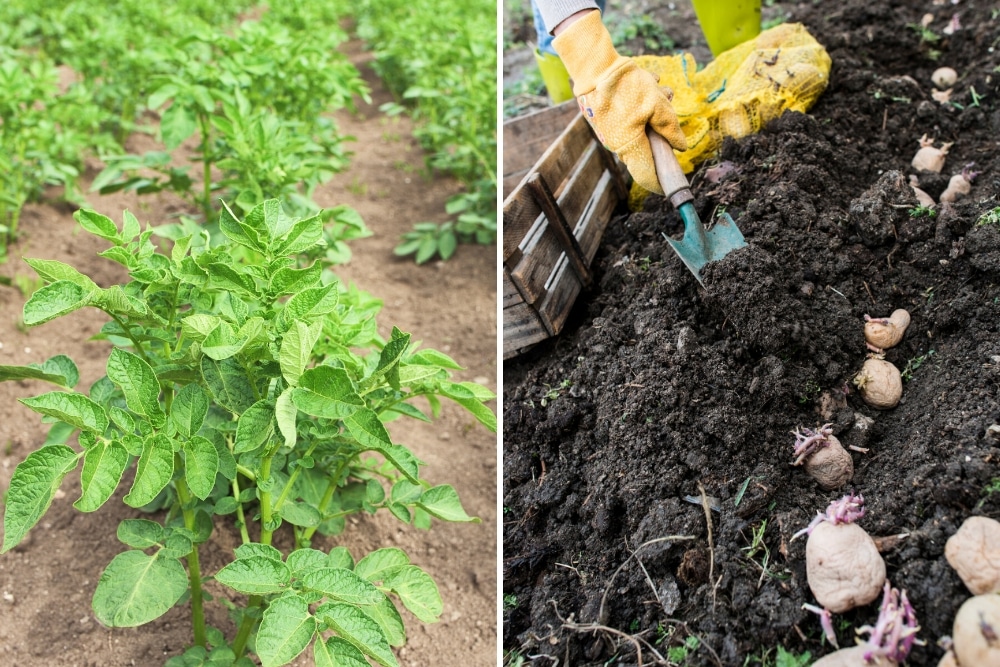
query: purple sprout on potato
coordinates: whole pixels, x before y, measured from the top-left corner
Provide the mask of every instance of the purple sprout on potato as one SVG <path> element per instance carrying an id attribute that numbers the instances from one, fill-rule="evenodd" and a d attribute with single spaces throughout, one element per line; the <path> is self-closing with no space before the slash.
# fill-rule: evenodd
<path id="1" fill-rule="evenodd" d="M 916 619 L 915 612 L 904 591 L 893 588 L 887 580 L 884 585 L 882 601 L 878 618 L 874 627 L 866 625 L 859 629 L 857 633 L 866 633 L 870 636 L 865 644 L 867 649 L 864 655 L 866 661 L 871 662 L 878 656 L 901 664 L 907 657 L 915 644 L 922 643 L 915 637 L 920 629 Z"/>
<path id="2" fill-rule="evenodd" d="M 807 474 L 815 479 L 824 490 L 832 490 L 841 488 L 851 480 L 854 470 L 852 458 L 833 434 L 832 425 L 828 423 L 816 429 L 798 428 L 791 433 L 796 437 L 793 453 L 796 457 L 792 464 L 794 466 L 804 465 Z"/>

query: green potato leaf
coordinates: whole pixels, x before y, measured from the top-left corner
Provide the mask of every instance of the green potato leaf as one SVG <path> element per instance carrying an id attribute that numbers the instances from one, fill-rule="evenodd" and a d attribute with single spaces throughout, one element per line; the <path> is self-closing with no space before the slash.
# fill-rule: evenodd
<path id="1" fill-rule="evenodd" d="M 116 347 L 111 353 L 107 363 L 107 377 L 122 389 L 127 405 L 132 411 L 147 417 L 155 428 L 160 428 L 165 424 L 166 418 L 159 401 L 160 386 L 152 367 L 141 357 Z"/>
<path id="2" fill-rule="evenodd" d="M 263 667 L 278 667 L 289 662 L 299 655 L 308 645 L 316 632 L 317 624 L 316 618 L 310 615 L 307 601 L 295 594 L 285 594 L 272 601 L 264 612 L 256 640 L 256 648 L 258 656 L 261 660 Z"/>
<path id="3" fill-rule="evenodd" d="M 147 623 L 161 616 L 171 609 L 188 589 L 188 579 L 184 568 L 177 559 L 146 555 L 141 551 L 130 550 L 117 555 L 102 573 L 93 596 L 92 607 L 99 621 L 108 627 L 133 627 Z"/>
<path id="4" fill-rule="evenodd" d="M 18 544 L 48 509 L 65 475 L 75 468 L 80 457 L 75 451 L 65 445 L 49 445 L 31 453 L 15 468 L 6 497 L 4 516 L 4 534 L 0 554 L 4 553 Z"/>

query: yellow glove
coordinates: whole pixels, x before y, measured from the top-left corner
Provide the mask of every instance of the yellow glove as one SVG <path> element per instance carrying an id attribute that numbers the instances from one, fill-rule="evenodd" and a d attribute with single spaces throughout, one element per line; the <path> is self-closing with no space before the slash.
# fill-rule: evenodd
<path id="1" fill-rule="evenodd" d="M 572 23 L 553 40 L 553 45 L 574 81 L 573 89 L 583 113 L 602 143 L 625 163 L 636 182 L 648 191 L 664 194 L 656 176 L 652 153 L 644 128 L 649 125 L 676 149 L 682 151 L 687 149 L 687 142 L 670 102 L 672 90 L 658 88 L 656 76 L 638 67 L 633 60 L 617 54 L 599 11 L 593 11 Z"/>

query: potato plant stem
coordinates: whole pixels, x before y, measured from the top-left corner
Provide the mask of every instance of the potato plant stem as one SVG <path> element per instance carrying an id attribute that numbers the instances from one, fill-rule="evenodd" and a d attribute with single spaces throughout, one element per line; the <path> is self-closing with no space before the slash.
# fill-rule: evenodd
<path id="1" fill-rule="evenodd" d="M 256 620 L 255 616 L 248 612 L 260 606 L 262 602 L 262 596 L 254 595 L 250 595 L 247 606 L 236 636 L 232 644 L 232 649 L 237 660 L 242 657 L 245 651 L 247 642 L 253 627 Z"/>
<path id="2" fill-rule="evenodd" d="M 301 465 L 297 465 L 291 474 L 282 492 L 279 496 L 275 506 L 279 508 L 283 506 L 288 497 L 290 492 L 301 473 L 302 467 Z M 303 458 L 310 457 L 320 441 L 316 440 L 307 450 L 303 456 Z"/>
<path id="3" fill-rule="evenodd" d="M 270 485 L 273 481 L 270 477 L 270 469 L 273 456 L 273 452 L 263 458 L 261 464 L 261 473 L 258 479 L 259 482 L 264 484 L 268 490 L 261 490 L 260 496 L 261 524 L 260 544 L 270 545 L 272 540 L 273 530 L 271 527 L 272 517 L 272 507 Z M 262 488 L 259 483 L 258 488 Z"/>
<path id="4" fill-rule="evenodd" d="M 211 130 L 208 117 L 205 113 L 199 113 L 198 117 L 202 138 L 203 178 L 203 191 L 202 206 L 205 217 L 205 223 L 209 222 L 212 216 L 211 195 L 211 167 L 210 142 L 210 134 Z"/>
<path id="5" fill-rule="evenodd" d="M 204 647 L 206 643 L 206 634 L 198 547 L 195 543 L 187 557 L 191 594 L 192 621 L 195 645 Z M 183 515 L 185 526 L 189 531 L 195 531 L 195 513 L 190 507 L 191 497 L 185 479 L 177 479 L 176 488 Z"/>
<path id="6" fill-rule="evenodd" d="M 334 475 L 330 479 L 328 486 L 317 508 L 321 516 L 325 513 L 327 507 L 331 501 L 340 481 L 340 478 L 348 462 L 346 457 L 338 467 Z M 308 541 L 315 533 L 318 527 L 314 526 L 306 529 L 303 535 L 303 542 Z"/>
<path id="7" fill-rule="evenodd" d="M 248 531 L 244 512 L 240 498 L 240 490 L 238 482 L 238 474 L 232 482 L 233 495 L 237 502 L 237 507 L 236 511 L 238 520 L 239 527 L 243 544 L 247 544 L 251 542 Z"/>

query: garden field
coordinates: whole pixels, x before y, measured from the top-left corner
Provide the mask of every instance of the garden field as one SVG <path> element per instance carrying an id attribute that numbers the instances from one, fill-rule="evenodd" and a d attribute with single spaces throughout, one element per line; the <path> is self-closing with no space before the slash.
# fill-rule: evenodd
<path id="1" fill-rule="evenodd" d="M 641 211 L 613 218 L 594 263 L 595 287 L 580 297 L 562 334 L 503 364 L 503 645 L 506 665 L 807 665 L 833 651 L 816 614 L 802 605 L 817 605 L 806 579 L 806 538 L 792 539 L 831 503 L 851 491 L 863 495 L 865 512 L 857 524 L 875 538 L 892 587 L 906 591 L 920 629 L 905 665 L 938 665 L 957 610 L 971 594 L 945 557 L 945 543 L 970 516 L 1000 517 L 1000 35 L 1000 15 L 994 2 L 848 0 L 837 3 L 763 3 L 766 21 L 803 23 L 833 59 L 828 88 L 808 114 L 788 113 L 755 135 L 725 142 L 719 155 L 689 175 L 702 221 L 725 209 L 750 244 L 707 268 L 701 288 L 661 236 L 680 235 L 681 221 L 663 198 L 650 197 Z M 874 409 L 854 381 L 866 358 L 865 317 L 885 318 L 896 309 L 907 309 L 913 318 L 901 342 L 884 355 L 901 372 L 902 398 L 892 409 Z M 797 431 L 828 426 L 850 451 L 853 477 L 826 491 L 793 463 Z M 707 54 L 686 3 L 613 2 L 608 20 L 658 25 L 678 49 Z M 858 629 L 876 624 L 880 598 L 832 617 L 832 631 L 841 647 L 854 645 Z M 924 137 L 947 151 L 941 172 L 918 171 L 913 162 Z M 504 86 L 524 106 L 538 89 L 513 76 Z M 949 94 L 932 84 L 932 73 L 944 66 L 956 71 Z M 971 185 L 964 197 L 940 199 L 955 177 Z M 509 14 L 504 43 L 514 49 L 520 23 Z M 934 206 L 918 201 L 910 175 Z M 635 33 L 621 43 L 643 46 Z"/>
<path id="2" fill-rule="evenodd" d="M 267 8 L 223 0 L 148 9 L 140 3 L 8 3 L 0 12 L 5 46 L 0 47 L 2 175 L 0 190 L 4 260 L 0 267 L 0 394 L 0 496 L 4 518 L 0 556 L 0 664 L 24 667 L 58 665 L 361 665 L 496 664 L 496 401 L 495 172 L 442 158 L 475 152 L 496 170 L 496 129 L 465 136 L 448 126 L 496 126 L 495 84 L 471 79 L 466 108 L 434 106 L 434 86 L 456 88 L 392 53 L 391 15 L 365 5 L 300 2 Z M 476 9 L 491 22 L 467 21 L 465 48 L 490 57 L 495 43 L 495 4 Z M 455 23 L 442 20 L 440 36 L 425 31 L 425 47 L 455 34 Z M 436 11 L 430 0 L 405 12 L 411 18 Z M 450 58 L 462 58 L 462 45 L 450 45 Z"/>

